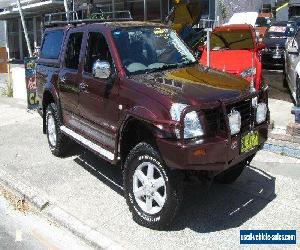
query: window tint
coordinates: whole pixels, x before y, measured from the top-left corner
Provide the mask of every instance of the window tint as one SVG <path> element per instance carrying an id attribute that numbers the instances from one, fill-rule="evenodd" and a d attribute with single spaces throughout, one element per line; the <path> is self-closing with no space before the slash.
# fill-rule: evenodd
<path id="1" fill-rule="evenodd" d="M 87 49 L 84 68 L 85 72 L 93 73 L 92 72 L 93 64 L 97 61 L 95 60 L 108 61 L 112 66 L 112 60 L 108 45 L 106 41 L 104 36 L 100 33 L 96 32 L 90 32 L 89 35 Z"/>
<path id="2" fill-rule="evenodd" d="M 65 58 L 65 66 L 68 68 L 76 69 L 78 68 L 81 45 L 82 41 L 83 33 L 72 33 L 69 37 L 66 53 Z"/>
<path id="3" fill-rule="evenodd" d="M 58 59 L 60 51 L 63 38 L 63 30 L 55 30 L 57 31 L 46 32 L 44 35 L 44 39 L 41 51 L 41 58 L 50 59 Z"/>

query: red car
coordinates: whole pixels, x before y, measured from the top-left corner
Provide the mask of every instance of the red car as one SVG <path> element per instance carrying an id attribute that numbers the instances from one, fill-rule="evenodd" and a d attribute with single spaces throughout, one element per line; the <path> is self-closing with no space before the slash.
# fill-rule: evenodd
<path id="1" fill-rule="evenodd" d="M 251 25 L 244 24 L 240 25 L 228 25 L 215 28 L 211 34 L 210 67 L 239 76 L 245 79 L 250 83 L 253 81 L 253 85 L 257 91 L 260 88 L 262 76 L 262 68 L 260 52 L 264 47 L 263 43 L 258 43 L 255 30 Z M 199 60 L 200 64 L 207 65 L 207 51 L 206 46 L 202 47 L 198 47 L 202 54 Z"/>

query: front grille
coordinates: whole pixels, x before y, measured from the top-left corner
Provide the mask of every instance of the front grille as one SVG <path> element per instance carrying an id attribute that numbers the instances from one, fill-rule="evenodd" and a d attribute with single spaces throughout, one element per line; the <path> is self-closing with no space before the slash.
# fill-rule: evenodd
<path id="1" fill-rule="evenodd" d="M 285 48 L 283 47 L 269 47 L 269 51 L 273 53 L 277 53 L 275 52 L 280 53 L 284 53 Z"/>
<path id="2" fill-rule="evenodd" d="M 226 105 L 226 115 L 224 116 L 223 112 L 221 107 L 219 108 L 207 110 L 202 110 L 202 113 L 203 111 L 206 122 L 206 133 L 210 136 L 216 135 L 219 132 L 228 132 L 226 127 L 225 116 L 226 118 L 229 113 L 231 113 L 232 109 L 234 109 L 240 112 L 241 118 L 241 133 L 243 133 L 250 130 L 251 128 L 251 124 L 253 124 L 254 118 L 252 104 L 252 100 L 251 99 L 247 100 L 243 100 L 232 104 Z"/>
<path id="3" fill-rule="evenodd" d="M 208 110 L 203 110 L 204 115 L 206 122 L 206 132 L 209 136 L 213 136 L 218 132 L 219 128 L 219 124 L 220 110 L 218 109 L 212 109 Z"/>

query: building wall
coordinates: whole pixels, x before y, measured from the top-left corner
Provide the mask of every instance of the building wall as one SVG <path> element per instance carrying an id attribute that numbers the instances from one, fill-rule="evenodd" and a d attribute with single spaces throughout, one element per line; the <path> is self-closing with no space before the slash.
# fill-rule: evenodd
<path id="1" fill-rule="evenodd" d="M 4 28 L 5 23 L 4 21 L 0 21 L 0 47 L 5 47 L 6 44 L 5 39 L 6 41 L 5 36 L 5 26 Z"/>
<path id="2" fill-rule="evenodd" d="M 228 21 L 231 16 L 235 13 L 242 12 L 246 12 L 259 11 L 260 7 L 261 8 L 263 1 L 263 0 L 220 0 L 223 1 L 224 3 L 225 8 L 226 6 L 226 17 L 225 21 Z"/>

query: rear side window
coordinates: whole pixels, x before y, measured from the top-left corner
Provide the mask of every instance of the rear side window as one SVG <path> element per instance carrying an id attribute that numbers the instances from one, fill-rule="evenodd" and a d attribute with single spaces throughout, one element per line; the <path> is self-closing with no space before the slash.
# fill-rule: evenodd
<path id="1" fill-rule="evenodd" d="M 58 59 L 60 52 L 61 47 L 63 38 L 63 30 L 55 30 L 57 31 L 53 31 L 47 32 L 45 33 L 40 57 L 42 58 L 49 59 Z"/>
<path id="2" fill-rule="evenodd" d="M 81 46 L 83 34 L 82 32 L 78 33 L 74 33 L 70 34 L 67 46 L 67 48 L 65 56 L 65 67 L 73 69 L 78 69 L 79 60 L 81 48 Z"/>

